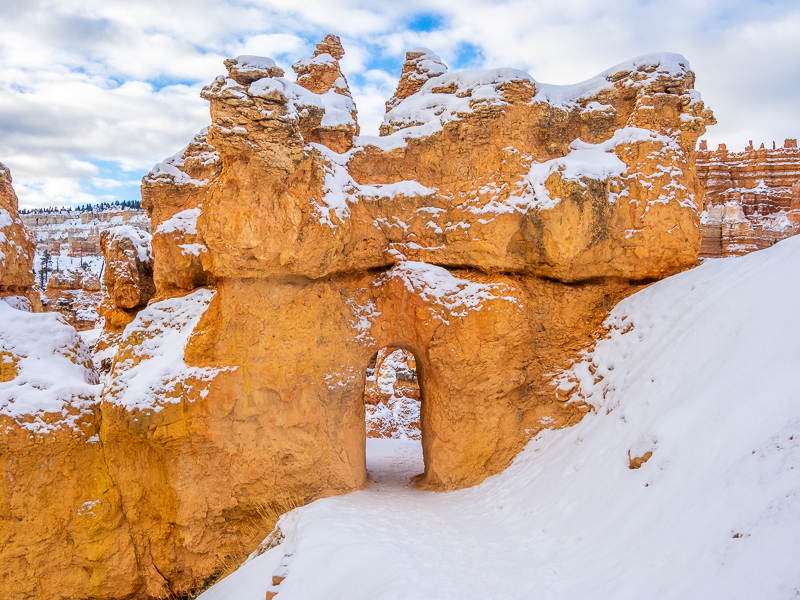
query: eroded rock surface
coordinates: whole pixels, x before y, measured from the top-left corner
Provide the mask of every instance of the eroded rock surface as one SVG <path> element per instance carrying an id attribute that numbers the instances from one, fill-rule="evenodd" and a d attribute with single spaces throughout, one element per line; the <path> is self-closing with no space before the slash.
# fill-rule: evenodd
<path id="1" fill-rule="evenodd" d="M 697 155 L 697 169 L 699 178 L 706 190 L 705 209 L 702 222 L 703 239 L 700 254 L 704 257 L 718 257 L 744 254 L 771 246 L 778 241 L 800 233 L 800 198 L 797 191 L 800 184 L 800 150 L 795 139 L 787 139 L 782 147 L 765 148 L 763 143 L 757 150 L 752 143 L 742 152 L 730 152 L 723 143 L 716 151 L 709 151 L 705 142 L 701 142 Z"/>
<path id="2" fill-rule="evenodd" d="M 38 297 L 32 290 L 34 283 L 33 260 L 35 249 L 35 242 L 33 237 L 24 225 L 18 213 L 18 200 L 12 186 L 12 179 L 10 170 L 0 162 L 0 298 L 14 296 L 25 298 L 30 306 L 40 308 Z"/>
<path id="3" fill-rule="evenodd" d="M 99 317 L 97 309 L 103 299 L 100 279 L 87 269 L 55 271 L 50 275 L 44 295 L 48 310 L 60 312 L 66 319 L 68 323 L 80 331 L 94 328 Z"/>
<path id="4" fill-rule="evenodd" d="M 118 226 L 102 232 L 100 240 L 105 262 L 104 281 L 108 298 L 100 305 L 99 313 L 106 318 L 106 327 L 115 331 L 121 331 L 147 303 L 155 292 L 153 277 L 153 263 L 151 247 L 151 235 L 129 226 Z"/>
<path id="5" fill-rule="evenodd" d="M 0 511 L 0 584 L 9 597 L 60 599 L 80 597 L 126 598 L 142 587 L 129 531 L 121 509 L 120 495 L 109 474 L 100 442 L 99 382 L 88 351 L 75 330 L 54 313 L 27 313 L 0 302 Z"/>
<path id="6" fill-rule="evenodd" d="M 309 59 L 296 64 L 298 82 L 288 82 L 272 60 L 249 56 L 225 61 L 229 72 L 204 89 L 213 123 L 184 150 L 158 166 L 143 181 L 143 201 L 153 221 L 155 300 L 145 307 L 144 287 L 106 281 L 117 308 L 139 312 L 122 331 L 102 398 L 100 439 L 122 516 L 119 530 L 130 536 L 137 569 L 120 587 L 153 596 L 184 595 L 216 570 L 263 503 L 290 501 L 301 504 L 322 496 L 355 490 L 366 484 L 364 387 L 371 359 L 382 348 L 403 348 L 415 355 L 421 401 L 420 422 L 425 471 L 416 480 L 421 488 L 443 490 L 470 486 L 505 468 L 532 434 L 577 423 L 589 407 L 569 400 L 553 375 L 575 358 L 615 303 L 647 282 L 685 269 L 697 261 L 702 193 L 694 169 L 694 144 L 713 118 L 693 89 L 695 78 L 682 56 L 663 54 L 629 61 L 575 87 L 547 86 L 514 69 L 449 73 L 428 50 L 412 51 L 378 137 L 358 137 L 355 108 L 337 63 L 343 52 L 337 37 L 328 36 Z M 69 592 L 80 598 L 91 594 L 77 583 Z"/>

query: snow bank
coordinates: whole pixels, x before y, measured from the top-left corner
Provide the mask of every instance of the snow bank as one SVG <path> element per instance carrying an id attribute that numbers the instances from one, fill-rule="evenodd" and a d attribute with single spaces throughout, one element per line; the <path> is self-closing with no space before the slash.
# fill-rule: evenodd
<path id="1" fill-rule="evenodd" d="M 290 554 L 279 597 L 285 600 L 340 598 L 372 600 L 379 598 L 627 599 L 792 598 L 800 594 L 800 396 L 798 390 L 800 311 L 800 238 L 794 237 L 746 257 L 715 260 L 653 285 L 617 305 L 608 320 L 610 331 L 563 381 L 595 408 L 577 426 L 539 434 L 504 472 L 471 489 L 450 493 L 430 493 L 380 486 L 341 497 L 324 499 L 294 512 L 281 521 L 284 542 L 202 596 L 203 600 L 261 599 L 282 556 Z M 641 457 L 653 453 L 639 469 L 630 469 L 629 457 Z"/>
<path id="2" fill-rule="evenodd" d="M 179 403 L 183 396 L 176 392 L 179 385 L 188 390 L 199 383 L 209 381 L 224 369 L 187 366 L 184 360 L 184 352 L 190 336 L 215 294 L 209 289 L 199 289 L 186 296 L 164 300 L 150 305 L 138 313 L 135 319 L 124 330 L 109 386 L 110 394 L 104 395 L 111 403 L 128 409 L 149 410 L 160 413 L 165 403 Z"/>
<path id="3" fill-rule="evenodd" d="M 32 313 L 16 309 L 5 302 L 0 302 L 0 361 L 17 374 L 9 381 L 0 382 L 0 414 L 12 418 L 19 426 L 36 434 L 43 434 L 62 429 L 76 429 L 82 415 L 90 414 L 101 390 L 97 375 L 93 369 L 90 353 L 73 327 L 69 326 L 59 313 Z"/>

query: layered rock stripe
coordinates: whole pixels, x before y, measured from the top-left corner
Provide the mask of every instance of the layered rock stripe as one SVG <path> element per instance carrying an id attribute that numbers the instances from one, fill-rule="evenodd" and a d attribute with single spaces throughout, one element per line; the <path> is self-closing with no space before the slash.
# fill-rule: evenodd
<path id="1" fill-rule="evenodd" d="M 703 215 L 701 257 L 716 257 L 741 255 L 770 246 L 777 242 L 800 232 L 800 150 L 795 139 L 786 139 L 782 148 L 773 143 L 770 149 L 763 144 L 756 150 L 751 142 L 743 152 L 731 152 L 724 143 L 715 151 L 708 150 L 705 140 L 701 142 L 697 154 L 697 172 L 701 182 L 706 189 L 705 211 Z"/>

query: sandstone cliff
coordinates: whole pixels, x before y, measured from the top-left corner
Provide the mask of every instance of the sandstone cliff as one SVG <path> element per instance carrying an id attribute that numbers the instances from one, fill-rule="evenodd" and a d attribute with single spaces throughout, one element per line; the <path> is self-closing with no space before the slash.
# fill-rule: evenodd
<path id="1" fill-rule="evenodd" d="M 450 73 L 429 50 L 412 50 L 378 137 L 358 137 L 357 113 L 338 63 L 343 51 L 337 37 L 327 36 L 309 59 L 296 63 L 297 83 L 289 82 L 271 59 L 247 56 L 226 61 L 227 72 L 204 90 L 213 122 L 186 149 L 156 167 L 143 181 L 143 199 L 153 222 L 155 302 L 107 280 L 116 307 L 139 311 L 118 336 L 119 345 L 102 395 L 99 437 L 120 523 L 108 539 L 129 536 L 137 568 L 120 567 L 119 593 L 96 593 L 77 578 L 64 588 L 64 595 L 122 597 L 133 589 L 150 596 L 181 595 L 215 572 L 260 506 L 292 500 L 295 504 L 360 488 L 366 482 L 364 394 L 370 360 L 383 348 L 401 348 L 414 355 L 421 399 L 420 422 L 425 470 L 417 479 L 419 487 L 442 490 L 470 486 L 505 468 L 531 434 L 577 423 L 589 407 L 569 401 L 553 376 L 586 346 L 612 305 L 644 284 L 695 264 L 700 243 L 699 216 L 703 196 L 694 171 L 694 146 L 712 117 L 693 88 L 694 76 L 683 57 L 667 54 L 638 58 L 573 87 L 543 85 L 521 71 L 506 69 Z M 108 554 L 88 572 L 102 574 Z M 11 552 L 24 556 L 25 550 L 10 543 Z"/>
<path id="2" fill-rule="evenodd" d="M 716 151 L 709 151 L 705 142 L 701 142 L 697 155 L 697 173 L 706 191 L 705 210 L 702 227 L 703 237 L 701 256 L 714 257 L 744 254 L 768 247 L 780 240 L 800 233 L 800 202 L 793 198 L 793 186 L 800 184 L 800 151 L 795 140 L 786 139 L 782 148 L 765 148 L 763 143 L 758 150 L 751 144 L 742 152 L 729 152 L 723 143 Z"/>

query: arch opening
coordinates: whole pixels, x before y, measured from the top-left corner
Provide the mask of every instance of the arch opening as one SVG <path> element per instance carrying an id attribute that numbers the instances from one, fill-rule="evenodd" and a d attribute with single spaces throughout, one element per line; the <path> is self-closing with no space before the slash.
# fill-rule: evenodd
<path id="1" fill-rule="evenodd" d="M 367 470 L 371 480 L 378 483 L 408 484 L 411 478 L 424 471 L 422 443 L 421 412 L 422 400 L 417 370 L 417 362 L 413 353 L 403 348 L 388 346 L 381 349 L 373 355 L 367 368 L 364 395 Z"/>

